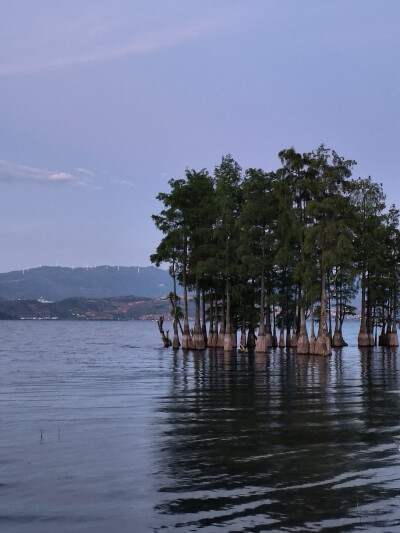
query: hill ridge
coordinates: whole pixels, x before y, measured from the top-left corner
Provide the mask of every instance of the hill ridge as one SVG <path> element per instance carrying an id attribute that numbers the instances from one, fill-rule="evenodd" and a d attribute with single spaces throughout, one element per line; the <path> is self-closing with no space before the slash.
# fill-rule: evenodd
<path id="1" fill-rule="evenodd" d="M 59 301 L 71 297 L 100 298 L 124 296 L 133 294 L 143 297 L 155 298 L 164 296 L 172 290 L 172 281 L 167 271 L 153 266 L 143 267 L 133 266 L 129 267 L 123 266 L 116 266 L 103 265 L 94 267 L 78 267 L 44 266 L 4 273 L 0 273 L 0 298 L 8 300 L 27 299 L 53 301 Z"/>

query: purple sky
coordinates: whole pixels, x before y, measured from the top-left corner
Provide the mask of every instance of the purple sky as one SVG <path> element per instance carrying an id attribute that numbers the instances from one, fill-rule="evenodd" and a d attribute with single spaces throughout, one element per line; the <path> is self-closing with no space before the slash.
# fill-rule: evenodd
<path id="1" fill-rule="evenodd" d="M 160 237 L 150 217 L 162 208 L 154 198 L 159 191 L 168 191 L 168 179 L 184 177 L 185 167 L 212 170 L 228 152 L 245 168 L 252 166 L 273 170 L 279 166 L 277 155 L 281 149 L 293 146 L 300 151 L 310 151 L 323 143 L 346 158 L 357 160 L 354 176 L 371 177 L 383 184 L 389 203 L 400 205 L 398 162 L 400 135 L 400 2 L 396 0 L 190 0 L 104 0 L 2 0 L 0 11 L 0 272 L 44 265 L 82 266 L 87 265 L 147 265 Z"/>

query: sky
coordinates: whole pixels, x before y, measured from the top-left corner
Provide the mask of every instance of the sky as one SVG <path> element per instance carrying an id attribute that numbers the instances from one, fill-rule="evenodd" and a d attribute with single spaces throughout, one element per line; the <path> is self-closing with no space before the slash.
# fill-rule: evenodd
<path id="1" fill-rule="evenodd" d="M 243 169 L 255 167 L 270 171 L 279 168 L 278 151 L 292 146 L 299 152 L 311 151 L 323 143 L 344 158 L 358 161 L 352 176 L 370 177 L 383 185 L 388 204 L 400 205 L 400 186 L 398 166 L 400 134 L 400 1 L 394 0 L 60 0 L 0 0 L 0 272 L 50 265 L 78 267 L 104 265 L 147 266 L 161 236 L 150 218 L 163 208 L 156 198 L 157 193 L 169 191 L 168 180 L 184 177 L 186 168 L 212 171 L 224 155 L 231 154 Z"/>

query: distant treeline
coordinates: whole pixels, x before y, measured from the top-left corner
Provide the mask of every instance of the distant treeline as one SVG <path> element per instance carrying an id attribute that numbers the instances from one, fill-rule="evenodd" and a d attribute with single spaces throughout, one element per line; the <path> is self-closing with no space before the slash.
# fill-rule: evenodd
<path id="1" fill-rule="evenodd" d="M 245 172 L 230 155 L 224 156 L 212 175 L 205 169 L 198 171 L 186 169 L 185 178 L 169 180 L 170 191 L 156 196 L 163 205 L 161 212 L 152 218 L 163 237 L 151 259 L 154 264 L 169 263 L 174 289 L 171 298 L 174 327 L 173 348 L 179 348 L 179 328 L 182 334 L 182 348 L 202 349 L 206 346 L 218 346 L 228 351 L 236 348 L 236 331 L 241 328 L 240 348 L 264 352 L 273 346 L 296 348 L 298 353 L 327 355 L 331 353 L 331 346 L 343 346 L 342 326 L 345 315 L 355 313 L 350 304 L 361 285 L 361 318 L 358 346 L 370 346 L 378 342 L 377 328 L 380 327 L 379 344 L 398 346 L 396 326 L 400 264 L 399 212 L 394 205 L 387 208 L 382 185 L 369 178 L 351 178 L 355 161 L 345 159 L 322 145 L 316 151 L 300 154 L 292 148 L 279 152 L 281 167 L 271 172 L 249 167 Z M 196 314 L 193 332 L 188 329 L 187 290 L 195 291 Z M 183 312 L 176 292 L 177 281 L 183 287 Z M 314 320 L 318 321 L 318 333 L 314 335 Z M 306 321 L 309 316 L 310 332 L 306 329 Z M 206 320 L 210 329 L 206 333 Z"/>

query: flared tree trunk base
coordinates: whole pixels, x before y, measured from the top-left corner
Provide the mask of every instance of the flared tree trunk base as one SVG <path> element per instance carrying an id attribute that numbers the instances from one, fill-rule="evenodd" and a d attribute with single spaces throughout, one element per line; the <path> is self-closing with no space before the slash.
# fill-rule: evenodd
<path id="1" fill-rule="evenodd" d="M 205 349 L 205 345 L 204 336 L 202 330 L 198 330 L 193 333 L 192 342 L 192 349 L 197 350 L 203 350 Z"/>
<path id="2" fill-rule="evenodd" d="M 190 334 L 184 332 L 182 336 L 182 348 L 186 350 L 190 349 L 192 344 Z"/>
<path id="3" fill-rule="evenodd" d="M 179 349 L 180 345 L 179 337 L 177 333 L 173 335 L 172 347 L 174 350 Z"/>
<path id="4" fill-rule="evenodd" d="M 297 354 L 301 355 L 305 355 L 310 353 L 310 344 L 309 342 L 307 333 L 303 333 L 298 336 L 296 346 Z"/>
<path id="5" fill-rule="evenodd" d="M 399 346 L 399 343 L 397 331 L 392 331 L 390 334 L 388 347 L 389 346 L 391 347 L 395 347 Z"/>
<path id="6" fill-rule="evenodd" d="M 264 353 L 267 351 L 266 344 L 266 337 L 265 333 L 259 333 L 256 343 L 255 350 L 256 353 Z"/>
<path id="7" fill-rule="evenodd" d="M 344 340 L 342 333 L 339 331 L 335 331 L 332 340 L 332 347 L 341 347 L 348 346 L 348 345 Z"/>
<path id="8" fill-rule="evenodd" d="M 361 347 L 367 347 L 371 346 L 371 344 L 370 335 L 366 332 L 360 332 L 358 336 L 358 346 Z"/>
<path id="9" fill-rule="evenodd" d="M 329 334 L 325 333 L 322 333 L 317 336 L 315 344 L 314 355 L 328 356 L 331 355 L 331 343 Z"/>

